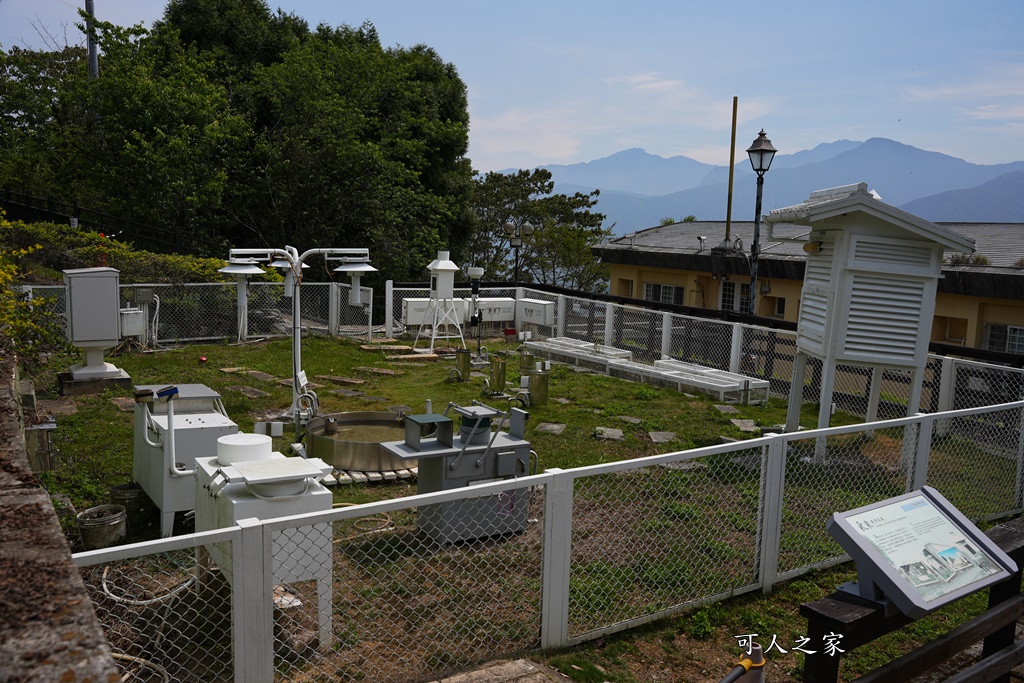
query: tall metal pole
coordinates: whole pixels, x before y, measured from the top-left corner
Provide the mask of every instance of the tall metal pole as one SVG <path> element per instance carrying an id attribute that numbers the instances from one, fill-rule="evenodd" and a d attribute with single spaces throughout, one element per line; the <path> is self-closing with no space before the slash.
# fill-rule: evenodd
<path id="1" fill-rule="evenodd" d="M 87 40 L 87 51 L 88 57 L 87 62 L 89 79 L 94 79 L 98 78 L 98 50 L 94 36 L 94 4 L 93 0 L 85 0 L 85 10 L 88 17 L 86 22 Z"/>
<path id="2" fill-rule="evenodd" d="M 750 259 L 751 282 L 748 297 L 748 313 L 752 315 L 756 315 L 757 280 L 758 274 L 759 244 L 759 237 L 760 219 L 762 207 L 763 173 L 758 173 L 757 183 L 753 239 L 751 250 Z"/>
<path id="3" fill-rule="evenodd" d="M 731 223 L 733 196 L 733 187 L 735 164 L 735 151 L 736 137 L 737 117 L 738 97 L 734 96 L 733 100 L 732 117 L 732 126 L 729 165 L 728 192 L 727 197 L 727 210 L 724 246 L 730 241 Z"/>
<path id="4" fill-rule="evenodd" d="M 519 242 L 521 242 L 521 237 L 519 237 L 517 232 L 516 234 L 514 248 L 514 289 L 513 330 L 514 328 L 518 334 L 517 319 L 518 298 L 519 280 Z"/>

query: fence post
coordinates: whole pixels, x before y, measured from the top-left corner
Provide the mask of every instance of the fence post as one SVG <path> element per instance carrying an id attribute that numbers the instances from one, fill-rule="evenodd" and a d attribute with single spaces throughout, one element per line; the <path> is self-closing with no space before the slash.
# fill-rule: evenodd
<path id="1" fill-rule="evenodd" d="M 671 313 L 665 312 L 662 315 L 662 329 L 661 354 L 663 358 L 667 358 L 671 357 L 671 345 L 673 325 L 672 319 L 673 317 Z"/>
<path id="2" fill-rule="evenodd" d="M 364 299 L 368 302 L 367 315 L 367 343 L 372 343 L 373 339 L 373 290 L 371 287 L 368 291 L 368 296 Z"/>
<path id="3" fill-rule="evenodd" d="M 946 412 L 954 409 L 954 395 L 956 382 L 957 366 L 956 362 L 953 358 L 947 357 L 942 357 L 941 362 L 938 403 L 936 412 Z M 950 425 L 950 421 L 944 421 L 938 425 L 939 434 L 944 435 L 948 430 Z"/>
<path id="4" fill-rule="evenodd" d="M 927 478 L 930 461 L 930 456 L 935 419 L 933 416 L 918 412 L 916 416 L 921 419 L 918 425 L 916 448 L 912 468 L 912 478 L 908 490 L 918 490 L 927 483 Z"/>
<path id="5" fill-rule="evenodd" d="M 341 285 L 335 281 L 328 283 L 329 302 L 328 305 L 328 330 L 330 336 L 335 337 L 339 335 L 340 315 Z"/>
<path id="6" fill-rule="evenodd" d="M 272 561 L 265 547 L 270 539 L 264 539 L 264 525 L 259 519 L 250 518 L 238 521 L 237 526 L 241 532 L 232 549 L 232 605 L 235 681 L 239 683 L 271 683 L 274 679 L 273 656 L 274 647 L 272 585 L 268 564 Z"/>
<path id="7" fill-rule="evenodd" d="M 556 332 L 555 336 L 560 337 L 564 337 L 565 323 L 565 315 L 566 303 L 564 295 L 557 295 L 556 312 Z"/>
<path id="8" fill-rule="evenodd" d="M 609 302 L 605 304 L 605 324 L 603 344 L 611 346 L 614 335 L 615 307 L 613 303 Z"/>
<path id="9" fill-rule="evenodd" d="M 759 506 L 761 513 L 759 524 L 759 567 L 762 592 L 770 592 L 778 574 L 778 566 L 781 542 L 786 455 L 789 439 L 785 434 L 771 436 L 762 451 L 760 498 Z"/>
<path id="10" fill-rule="evenodd" d="M 738 374 L 741 370 L 742 349 L 743 335 L 743 325 L 739 323 L 732 323 L 732 334 L 729 367 L 729 372 Z"/>
<path id="11" fill-rule="evenodd" d="M 384 333 L 386 338 L 393 338 L 393 309 L 394 305 L 393 298 L 393 280 L 387 280 L 385 284 L 385 306 Z"/>
<path id="12" fill-rule="evenodd" d="M 565 646 L 568 639 L 568 620 L 572 527 L 573 493 L 574 477 L 558 468 L 551 468 L 544 473 L 551 475 L 545 495 L 542 579 L 541 646 L 545 649 Z"/>

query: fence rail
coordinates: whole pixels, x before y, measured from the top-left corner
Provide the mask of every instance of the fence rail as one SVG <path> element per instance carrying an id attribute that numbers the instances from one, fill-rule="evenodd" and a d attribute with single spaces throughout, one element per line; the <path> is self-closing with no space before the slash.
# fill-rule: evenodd
<path id="1" fill-rule="evenodd" d="M 1024 511 L 1024 401 L 843 427 L 786 434 L 467 487 L 454 490 L 263 521 L 243 520 L 236 528 L 75 555 L 116 653 L 174 669 L 174 680 L 232 681 L 311 680 L 430 681 L 494 658 L 585 641 L 733 595 L 771 587 L 778 582 L 846 559 L 822 523 L 831 514 L 931 484 L 973 519 L 990 519 Z M 520 532 L 473 540 L 422 533 L 421 527 L 439 528 L 433 516 L 450 504 L 470 504 L 483 515 L 502 514 L 517 499 L 526 509 L 525 524 Z M 206 549 L 218 542 L 231 548 L 216 555 L 227 567 L 211 567 Z M 331 541 L 327 555 L 310 551 L 326 537 Z"/>

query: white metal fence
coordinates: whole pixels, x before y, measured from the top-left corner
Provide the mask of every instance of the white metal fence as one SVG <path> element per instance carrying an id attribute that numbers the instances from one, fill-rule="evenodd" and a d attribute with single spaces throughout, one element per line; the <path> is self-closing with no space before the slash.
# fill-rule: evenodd
<path id="1" fill-rule="evenodd" d="M 292 299 L 285 296 L 284 283 L 248 283 L 245 314 L 239 315 L 238 283 L 186 283 L 181 284 L 145 284 L 121 285 L 121 308 L 137 308 L 144 322 L 141 342 L 147 346 L 165 343 L 205 341 L 226 339 L 243 340 L 291 335 L 293 326 Z M 362 304 L 354 306 L 348 304 L 351 285 L 339 283 L 304 283 L 300 292 L 302 333 L 371 337 L 373 328 L 372 288 L 360 288 Z M 65 286 L 24 286 L 21 291 L 34 301 L 43 301 L 50 310 L 63 315 L 66 308 Z M 240 321 L 245 323 L 244 329 L 239 329 Z"/>
<path id="2" fill-rule="evenodd" d="M 631 351 L 633 360 L 650 364 L 662 358 L 671 358 L 769 381 L 771 395 L 788 398 L 796 345 L 794 332 L 657 311 L 524 288 L 516 289 L 482 289 L 481 296 L 526 298 L 551 302 L 554 313 L 553 325 L 518 325 L 530 331 L 534 339 L 568 337 Z M 1024 399 L 1024 370 L 959 359 L 930 355 L 923 375 L 921 410 L 929 413 L 1008 402 Z M 838 365 L 833 398 L 837 408 L 864 417 L 874 376 L 870 367 Z M 888 368 L 876 379 L 882 383 L 877 414 L 878 418 L 904 417 L 910 396 L 912 374 Z M 402 299 L 429 296 L 426 289 L 398 289 L 388 282 L 385 297 L 385 334 L 401 332 Z M 818 402 L 820 395 L 821 362 L 811 357 L 804 392 L 805 401 Z M 455 291 L 455 297 L 469 297 L 469 289 Z M 499 332 L 499 324 L 493 324 L 483 334 Z"/>
<path id="3" fill-rule="evenodd" d="M 430 681 L 497 657 L 580 642 L 726 597 L 760 589 L 846 558 L 823 525 L 828 515 L 931 484 L 973 519 L 994 519 L 1024 509 L 1024 401 L 1020 402 L 837 428 L 802 432 L 563 471 L 276 520 L 243 520 L 237 527 L 75 555 L 114 651 L 130 666 L 162 668 L 174 681 Z M 441 539 L 418 532 L 417 527 L 448 504 L 473 498 L 486 514 L 503 515 L 515 501 L 526 505 L 528 522 L 521 533 L 470 541 Z M 331 526 L 331 560 L 309 550 L 318 540 L 317 525 Z M 229 544 L 221 569 L 210 566 L 205 549 L 215 543 Z"/>

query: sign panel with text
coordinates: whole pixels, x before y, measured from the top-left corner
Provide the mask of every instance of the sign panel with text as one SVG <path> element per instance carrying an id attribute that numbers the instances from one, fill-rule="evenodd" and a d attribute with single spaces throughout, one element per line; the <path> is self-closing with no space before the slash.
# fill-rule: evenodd
<path id="1" fill-rule="evenodd" d="M 860 595 L 872 598 L 879 591 L 908 616 L 918 618 L 958 599 L 1009 577 L 1016 569 L 1015 563 L 934 488 L 925 487 L 917 491 L 842 513 L 835 513 L 827 524 L 828 531 L 857 563 Z"/>

